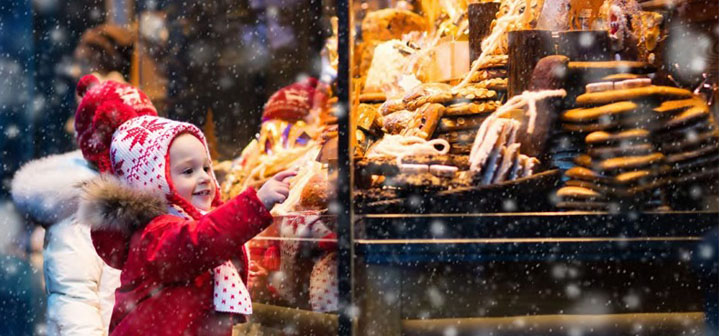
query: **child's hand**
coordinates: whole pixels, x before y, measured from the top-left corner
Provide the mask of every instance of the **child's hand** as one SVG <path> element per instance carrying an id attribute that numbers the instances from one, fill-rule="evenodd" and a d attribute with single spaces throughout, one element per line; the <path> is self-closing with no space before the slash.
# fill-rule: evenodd
<path id="1" fill-rule="evenodd" d="M 297 171 L 293 169 L 291 170 L 286 170 L 276 174 L 259 189 L 257 193 L 258 197 L 269 211 L 275 204 L 284 202 L 288 196 L 290 187 L 287 181 L 288 179 L 297 175 Z"/>

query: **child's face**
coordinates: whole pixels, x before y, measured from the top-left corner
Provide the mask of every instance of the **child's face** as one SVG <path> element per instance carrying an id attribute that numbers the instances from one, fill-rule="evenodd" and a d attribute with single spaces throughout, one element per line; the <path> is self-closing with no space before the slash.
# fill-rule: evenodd
<path id="1" fill-rule="evenodd" d="M 169 150 L 171 178 L 175 188 L 179 195 L 187 200 L 197 208 L 204 211 L 210 210 L 212 201 L 215 195 L 216 187 L 211 175 L 211 166 L 206 153 L 205 148 L 199 139 L 190 134 L 181 134 L 173 141 Z"/>

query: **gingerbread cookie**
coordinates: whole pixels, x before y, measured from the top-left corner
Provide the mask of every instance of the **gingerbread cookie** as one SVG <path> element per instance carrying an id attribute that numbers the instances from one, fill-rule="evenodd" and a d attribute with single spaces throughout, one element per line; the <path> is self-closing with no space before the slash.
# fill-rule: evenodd
<path id="1" fill-rule="evenodd" d="M 454 131 L 438 134 L 436 138 L 441 139 L 448 141 L 451 145 L 456 144 L 468 144 L 472 145 L 476 136 L 478 129 L 468 129 L 466 130 Z"/>
<path id="2" fill-rule="evenodd" d="M 668 183 L 670 179 L 657 179 L 641 184 L 634 185 L 632 186 L 608 185 L 586 181 L 572 180 L 566 182 L 565 186 L 570 187 L 579 187 L 592 190 L 602 194 L 622 198 L 637 197 L 651 193 L 658 188 Z"/>
<path id="3" fill-rule="evenodd" d="M 590 169 L 583 167 L 577 166 L 569 169 L 565 172 L 565 175 L 572 180 L 603 184 L 608 185 L 631 185 L 640 183 L 642 180 L 654 175 L 653 171 L 649 170 L 638 170 L 621 173 L 614 176 L 608 176 L 602 175 Z"/>
<path id="4" fill-rule="evenodd" d="M 444 103 L 452 100 L 453 96 L 451 92 L 450 93 L 451 88 L 448 84 L 440 83 L 426 83 L 417 86 L 408 92 L 403 98 L 403 102 L 405 103 L 405 107 L 409 110 L 413 110 L 427 103 Z"/>
<path id="5" fill-rule="evenodd" d="M 478 69 L 484 69 L 498 67 L 506 67 L 508 60 L 508 55 L 489 55 L 483 58 L 479 58 L 472 62 L 471 68 L 475 67 L 476 63 L 480 62 L 481 63 L 478 67 Z"/>
<path id="6" fill-rule="evenodd" d="M 438 133 L 444 133 L 463 130 L 472 129 L 477 130 L 484 120 L 486 119 L 487 115 L 476 115 L 472 116 L 446 117 L 444 117 L 441 119 L 436 131 Z"/>
<path id="7" fill-rule="evenodd" d="M 662 142 L 660 146 L 662 151 L 665 153 L 670 154 L 693 150 L 693 148 L 718 146 L 718 133 L 715 129 L 714 131 L 709 131 L 699 134 L 693 132 L 691 133 L 686 133 L 684 138 L 673 141 Z"/>
<path id="8" fill-rule="evenodd" d="M 442 104 L 427 103 L 421 107 L 416 111 L 414 117 L 409 122 L 407 127 L 400 134 L 411 136 L 417 136 L 427 140 L 431 138 L 437 128 L 440 118 L 442 118 L 445 108 Z"/>
<path id="9" fill-rule="evenodd" d="M 481 114 L 487 114 L 495 111 L 501 104 L 499 101 L 489 100 L 488 101 L 478 102 L 467 102 L 455 103 L 447 106 L 445 112 L 445 116 L 459 116 Z"/>
<path id="10" fill-rule="evenodd" d="M 665 143 L 672 142 L 680 142 L 693 139 L 699 134 L 701 134 L 715 131 L 714 127 L 710 123 L 702 122 L 691 125 L 687 125 L 684 127 L 680 127 L 659 132 L 656 136 L 661 141 Z"/>
<path id="11" fill-rule="evenodd" d="M 646 98 L 652 97 L 663 100 L 683 99 L 692 97 L 692 93 L 687 90 L 679 88 L 663 86 L 657 86 L 651 85 L 651 86 L 618 90 L 605 91 L 601 92 L 586 93 L 581 95 L 576 98 L 576 104 L 582 106 L 589 106 L 606 104 L 615 102 Z"/>
<path id="12" fill-rule="evenodd" d="M 369 93 L 364 93 L 360 94 L 359 101 L 362 103 L 371 103 L 378 104 L 382 103 L 386 100 L 386 96 L 384 93 L 380 92 L 373 92 Z"/>
<path id="13" fill-rule="evenodd" d="M 604 145 L 610 145 L 628 143 L 632 144 L 635 143 L 643 143 L 649 141 L 650 132 L 644 129 L 630 129 L 615 133 L 604 132 L 600 131 L 591 133 L 586 136 L 585 141 L 589 146 Z"/>
<path id="14" fill-rule="evenodd" d="M 465 87 L 451 90 L 453 101 L 464 101 L 483 100 L 495 98 L 497 95 L 495 91 L 480 87 L 472 86 L 467 86 Z"/>
<path id="15" fill-rule="evenodd" d="M 507 91 L 508 85 L 508 78 L 494 78 L 492 79 L 488 79 L 482 80 L 476 83 L 469 84 L 469 87 L 482 88 L 495 91 Z"/>
<path id="16" fill-rule="evenodd" d="M 692 172 L 698 171 L 702 171 L 719 167 L 718 166 L 718 154 L 716 153 L 710 153 L 709 155 L 705 155 L 689 159 L 685 161 L 678 161 L 672 165 L 673 172 L 671 173 L 675 176 L 680 176 L 685 175 Z M 717 148 L 714 149 L 717 152 Z"/>
<path id="17" fill-rule="evenodd" d="M 601 79 L 604 81 L 608 81 L 613 82 L 626 80 L 631 79 L 639 79 L 648 78 L 647 75 L 641 74 L 624 73 L 620 73 L 618 74 L 614 74 L 606 76 Z"/>
<path id="18" fill-rule="evenodd" d="M 669 120 L 665 124 L 665 129 L 671 129 L 694 123 L 701 121 L 707 120 L 710 114 L 707 105 L 703 105 L 697 106 L 693 106 L 674 116 Z"/>
<path id="19" fill-rule="evenodd" d="M 557 190 L 556 195 L 562 199 L 585 200 L 604 200 L 605 196 L 598 192 L 594 190 L 587 188 L 572 186 L 567 186 L 561 188 Z"/>
<path id="20" fill-rule="evenodd" d="M 508 79 L 508 73 L 506 69 L 502 68 L 491 68 L 489 69 L 482 69 L 475 72 L 472 76 L 470 80 L 472 82 L 479 82 L 487 80 L 500 79 Z"/>
<path id="21" fill-rule="evenodd" d="M 663 102 L 657 107 L 652 110 L 662 115 L 673 115 L 680 112 L 692 107 L 705 105 L 703 101 L 697 97 L 691 97 L 693 98 L 678 100 L 672 100 Z"/>
<path id="22" fill-rule="evenodd" d="M 606 70 L 609 74 L 605 76 L 621 73 L 640 74 L 645 74 L 654 72 L 655 68 L 648 63 L 636 61 L 573 61 L 568 64 L 569 68 L 576 71 L 589 71 Z"/>
<path id="23" fill-rule="evenodd" d="M 564 112 L 561 117 L 563 121 L 575 123 L 580 123 L 597 122 L 602 117 L 612 118 L 614 117 L 632 112 L 638 107 L 635 103 L 628 101 L 624 101 L 591 108 L 578 108 L 569 110 Z"/>
<path id="24" fill-rule="evenodd" d="M 596 160 L 600 159 L 604 159 L 616 157 L 627 156 L 639 156 L 646 155 L 650 154 L 654 152 L 654 147 L 650 144 L 637 144 L 633 145 L 621 146 L 613 147 L 615 146 L 589 148 L 587 152 L 592 158 Z"/>
<path id="25" fill-rule="evenodd" d="M 687 161 L 705 156 L 709 154 L 717 154 L 718 150 L 718 146 L 707 146 L 703 147 L 700 147 L 694 150 L 679 153 L 666 156 L 666 163 L 673 164 Z"/>
<path id="26" fill-rule="evenodd" d="M 618 171 L 626 171 L 648 167 L 660 163 L 664 159 L 664 155 L 661 153 L 652 153 L 652 154 L 637 156 L 630 156 L 618 157 L 602 160 L 596 163 L 593 162 L 594 167 L 598 170 L 603 172 Z"/>
<path id="27" fill-rule="evenodd" d="M 472 148 L 472 143 L 457 143 L 453 144 L 450 144 L 450 148 L 449 152 L 452 154 L 461 155 L 467 155 L 471 152 Z"/>
<path id="28" fill-rule="evenodd" d="M 390 114 L 383 117 L 383 128 L 387 133 L 394 134 L 399 134 L 402 130 L 406 128 L 408 124 L 414 117 L 415 113 L 405 110 L 401 110 Z"/>

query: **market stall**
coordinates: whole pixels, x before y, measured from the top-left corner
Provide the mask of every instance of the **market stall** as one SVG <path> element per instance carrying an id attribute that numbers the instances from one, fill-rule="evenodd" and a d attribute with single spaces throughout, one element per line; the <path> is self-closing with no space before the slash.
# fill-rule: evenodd
<path id="1" fill-rule="evenodd" d="M 242 129 L 243 135 L 258 132 L 242 150 L 223 143 L 223 152 L 237 155 L 220 164 L 223 197 L 228 199 L 286 169 L 297 169 L 287 202 L 273 208 L 274 225 L 247 244 L 253 261 L 250 289 L 255 306 L 249 323 L 236 326 L 236 334 L 271 335 L 323 335 L 628 334 L 703 334 L 717 325 L 718 135 L 717 30 L 707 23 L 718 16 L 717 2 L 688 0 L 672 2 L 533 0 L 464 1 L 336 1 L 332 28 L 318 62 L 320 71 L 304 75 L 274 92 L 263 106 L 257 130 Z M 698 47 L 682 53 L 687 35 L 697 34 Z M 228 139 L 232 124 L 208 131 Z M 705 15 L 688 15 L 697 6 L 706 6 Z M 201 118 L 213 125 L 211 110 Z"/>
<path id="2" fill-rule="evenodd" d="M 472 3 L 420 2 L 365 3 L 351 12 L 360 29 L 347 38 L 353 48 L 349 77 L 348 153 L 351 214 L 350 229 L 339 240 L 349 259 L 339 259 L 351 292 L 344 297 L 352 311 L 340 316 L 341 334 L 445 335 L 504 334 L 635 334 L 640 327 L 652 334 L 675 333 L 704 334 L 716 326 L 716 271 L 707 259 L 716 250 L 717 224 L 717 83 L 711 84 L 718 62 L 705 60 L 710 50 L 678 59 L 675 31 L 691 2 L 645 11 L 650 5 L 633 2 L 509 1 Z M 695 81 L 678 81 L 678 63 L 696 61 Z M 707 4 L 713 13 L 717 17 L 717 4 Z M 655 322 L 641 317 L 659 315 Z M 709 30 L 704 36 L 717 39 Z"/>

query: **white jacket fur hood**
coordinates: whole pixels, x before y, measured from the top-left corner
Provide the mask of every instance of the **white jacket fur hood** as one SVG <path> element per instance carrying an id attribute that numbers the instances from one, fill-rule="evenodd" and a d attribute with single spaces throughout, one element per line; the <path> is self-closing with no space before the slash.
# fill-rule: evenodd
<path id="1" fill-rule="evenodd" d="M 16 173 L 12 181 L 11 192 L 14 203 L 20 211 L 29 215 L 36 221 L 44 225 L 51 225 L 71 215 L 78 209 L 79 197 L 82 192 L 81 185 L 99 174 L 91 168 L 79 150 L 63 154 L 53 155 L 32 161 L 21 167 Z"/>

